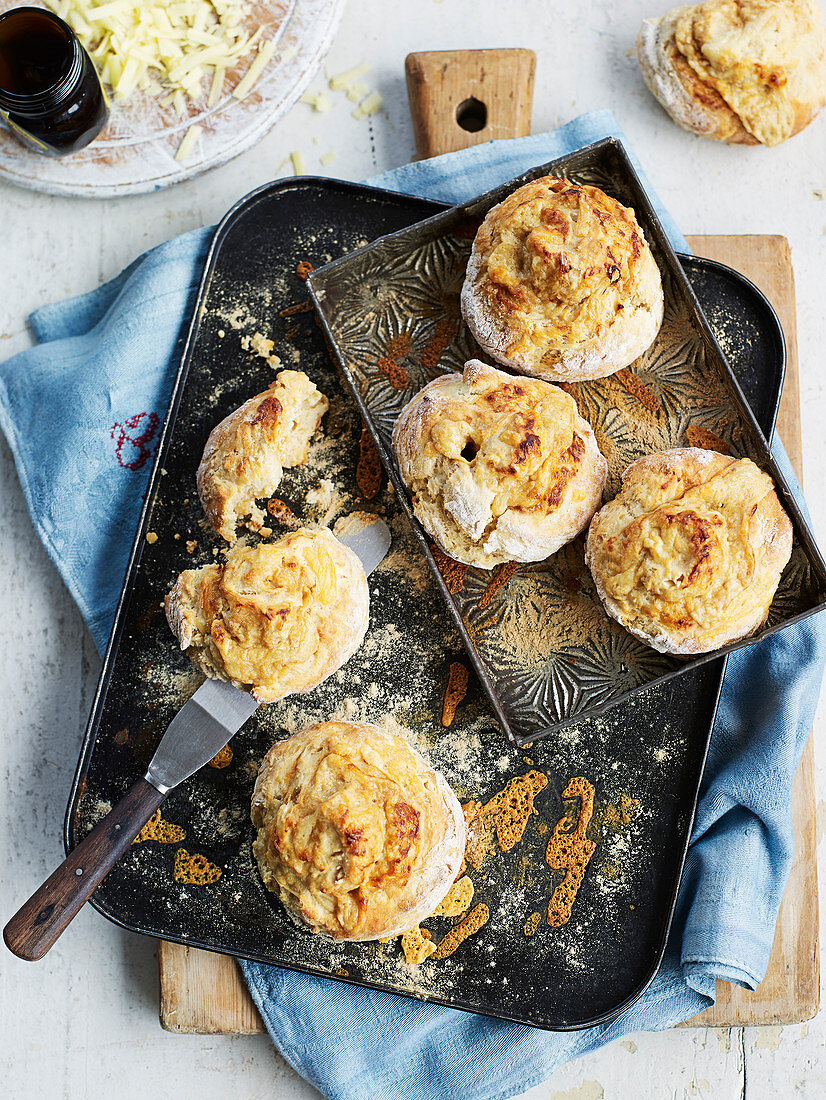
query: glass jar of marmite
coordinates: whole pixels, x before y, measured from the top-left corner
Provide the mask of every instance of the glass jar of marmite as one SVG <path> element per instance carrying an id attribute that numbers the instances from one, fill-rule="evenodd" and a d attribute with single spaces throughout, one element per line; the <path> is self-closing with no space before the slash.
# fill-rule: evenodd
<path id="1" fill-rule="evenodd" d="M 108 118 L 108 102 L 93 63 L 68 24 L 51 12 L 40 8 L 23 7 L 13 9 L 0 16 L 0 117 L 14 134 L 29 147 L 47 155 L 60 157 L 75 152 L 89 144 L 102 130 Z"/>

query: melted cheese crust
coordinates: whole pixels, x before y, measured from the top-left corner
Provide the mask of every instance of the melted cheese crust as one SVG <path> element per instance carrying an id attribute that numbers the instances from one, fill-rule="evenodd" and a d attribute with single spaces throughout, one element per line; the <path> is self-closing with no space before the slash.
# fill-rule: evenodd
<path id="1" fill-rule="evenodd" d="M 601 501 L 607 468 L 589 425 L 579 414 L 572 396 L 546 382 L 509 375 L 474 359 L 466 364 L 463 375 L 451 374 L 435 378 L 405 407 L 394 428 L 393 447 L 403 480 L 410 491 L 416 516 L 444 551 L 463 563 L 489 568 L 508 560 L 533 561 L 544 559 L 583 530 Z"/>
<path id="2" fill-rule="evenodd" d="M 749 459 L 736 460 L 715 452 L 691 448 L 660 453 L 637 461 L 624 473 L 621 493 L 595 516 L 588 535 L 586 558 L 607 611 L 634 634 L 661 652 L 694 653 L 711 651 L 753 633 L 764 622 L 792 547 L 792 525 L 779 503 L 772 480 Z"/>
<path id="3" fill-rule="evenodd" d="M 309 691 L 348 660 L 362 642 L 367 627 L 369 597 L 366 577 L 359 558 L 326 530 L 299 529 L 275 543 L 231 549 L 225 563 L 182 572 L 165 602 L 168 621 L 188 656 L 205 674 L 248 688 L 260 702 L 272 702 L 292 693 Z"/>
<path id="4" fill-rule="evenodd" d="M 262 763 L 252 801 L 252 822 L 258 832 L 252 848 L 266 887 L 278 895 L 288 911 L 314 930 L 338 939 L 365 940 L 394 936 L 414 927 L 441 902 L 458 873 L 464 851 L 465 827 L 461 806 L 444 779 L 400 737 L 374 726 L 342 722 L 321 723 L 274 744 Z"/>
<path id="5" fill-rule="evenodd" d="M 220 535 L 229 542 L 234 541 L 236 524 L 241 517 L 256 514 L 255 500 L 271 495 L 280 483 L 284 468 L 306 463 L 310 441 L 330 403 L 304 372 L 287 370 L 280 372 L 267 390 L 248 400 L 213 429 L 206 444 L 196 478 L 199 495 L 205 511 Z"/>
<path id="6" fill-rule="evenodd" d="M 633 212 L 594 186 L 575 184 L 565 179 L 544 176 L 519 188 L 488 213 L 475 239 L 462 296 L 463 313 L 478 343 L 502 362 L 551 380 L 599 377 L 626 366 L 654 340 L 662 319 L 662 291 L 659 273 Z"/>
<path id="7" fill-rule="evenodd" d="M 721 118 L 713 97 L 719 95 L 735 117 L 734 121 L 758 142 L 773 147 L 804 128 L 826 103 L 826 32 L 819 7 L 813 0 L 709 0 L 699 5 L 675 9 L 666 18 L 670 41 L 661 47 L 671 56 L 670 63 L 676 76 L 696 100 L 701 114 L 704 107 L 719 118 L 709 135 L 727 141 L 743 141 Z M 700 82 L 699 86 L 684 72 L 684 65 Z"/>

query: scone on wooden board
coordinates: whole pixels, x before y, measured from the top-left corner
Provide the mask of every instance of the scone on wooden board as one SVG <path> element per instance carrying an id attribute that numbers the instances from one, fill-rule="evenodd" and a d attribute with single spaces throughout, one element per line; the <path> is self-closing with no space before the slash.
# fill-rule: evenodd
<path id="1" fill-rule="evenodd" d="M 448 892 L 459 871 L 465 849 L 465 821 L 460 804 L 447 783 L 402 737 L 373 725 L 332 721 L 319 723 L 274 744 L 262 762 L 252 798 L 252 822 L 258 833 L 252 847 L 266 888 L 277 894 L 290 914 L 312 930 L 340 940 L 373 940 L 403 933 L 430 915 Z"/>
<path id="2" fill-rule="evenodd" d="M 489 211 L 475 237 L 461 296 L 461 310 L 471 332 L 482 349 L 504 365 L 549 381 L 579 381 L 607 376 L 629 365 L 653 343 L 663 318 L 663 294 L 660 273 L 634 213 L 596 187 L 546 175 L 520 187 Z"/>
<path id="3" fill-rule="evenodd" d="M 260 526 L 265 519 L 254 501 L 271 495 L 280 483 L 284 468 L 301 465 L 307 460 L 309 443 L 330 403 L 304 372 L 284 369 L 267 390 L 251 398 L 218 424 L 209 435 L 196 476 L 198 492 L 204 510 L 219 534 L 228 542 L 235 541 L 238 521 L 249 515 L 255 525 Z"/>
<path id="4" fill-rule="evenodd" d="M 488 569 L 507 561 L 531 562 L 545 559 L 578 535 L 586 526 L 601 501 L 608 468 L 589 424 L 579 414 L 574 399 L 560 388 L 536 379 L 514 376 L 473 359 L 466 364 L 462 375 L 450 374 L 434 378 L 405 406 L 393 430 L 393 450 L 403 480 L 411 494 L 413 510 L 423 527 L 447 554 L 463 563 Z"/>
<path id="5" fill-rule="evenodd" d="M 226 561 L 183 572 L 165 599 L 166 615 L 173 633 L 194 664 L 211 678 L 226 680 L 250 692 L 259 701 L 267 704 L 290 694 L 308 692 L 341 667 L 360 646 L 368 626 L 369 596 L 366 576 L 359 558 L 326 529 L 311 530 L 302 528 L 273 543 L 263 543 L 251 548 L 238 544 L 227 553 Z"/>
<path id="6" fill-rule="evenodd" d="M 644 20 L 637 37 L 637 55 L 645 82 L 654 96 L 679 126 L 708 138 L 734 144 L 775 146 L 806 127 L 826 103 L 826 30 L 820 9 L 814 0 L 709 0 L 698 5 L 677 7 L 661 17 Z"/>
<path id="7" fill-rule="evenodd" d="M 753 634 L 765 621 L 782 573 L 792 552 L 792 525 L 778 499 L 772 479 L 751 461 L 693 447 L 656 453 L 637 460 L 623 473 L 621 492 L 598 512 L 590 525 L 585 556 L 606 611 L 638 638 L 660 652 L 688 655 L 712 651 Z"/>

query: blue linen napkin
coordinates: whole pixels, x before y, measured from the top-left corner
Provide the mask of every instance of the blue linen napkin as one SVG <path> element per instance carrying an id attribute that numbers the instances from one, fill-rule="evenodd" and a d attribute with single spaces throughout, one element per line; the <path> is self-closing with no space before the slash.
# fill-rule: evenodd
<path id="1" fill-rule="evenodd" d="M 241 963 L 249 988 L 277 1047 L 298 1072 L 332 1100 L 432 1100 L 462 1096 L 466 1100 L 503 1100 L 547 1078 L 557 1066 L 626 1033 L 667 1028 L 713 1003 L 717 978 L 755 988 L 766 971 L 779 904 L 790 868 L 793 845 L 790 808 L 792 778 L 812 722 L 826 653 L 826 622 L 818 615 L 731 656 L 729 661 L 671 938 L 663 965 L 644 995 L 614 1022 L 580 1032 L 550 1033 L 254 963 Z M 78 604 L 100 649 L 108 634 L 142 497 L 212 229 L 202 229 L 170 241 L 141 257 L 113 281 L 85 296 L 37 311 L 30 320 L 39 344 L 0 365 L 0 423 L 11 446 L 35 527 Z M 368 181 L 386 188 L 453 202 L 463 201 L 533 166 L 604 136 L 623 136 L 611 111 L 587 114 L 554 132 L 490 144 L 401 168 Z M 649 195 L 676 248 L 686 244 L 648 186 Z M 780 443 L 773 451 L 800 501 L 800 491 Z"/>

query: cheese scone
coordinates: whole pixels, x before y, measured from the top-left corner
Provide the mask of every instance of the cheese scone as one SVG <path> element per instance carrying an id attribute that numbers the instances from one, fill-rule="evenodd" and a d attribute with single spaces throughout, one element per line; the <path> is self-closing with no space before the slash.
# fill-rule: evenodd
<path id="1" fill-rule="evenodd" d="M 608 469 L 589 424 L 579 415 L 575 401 L 568 393 L 543 381 L 511 375 L 473 359 L 466 364 L 462 375 L 450 374 L 434 378 L 404 408 L 393 429 L 393 450 L 403 480 L 411 494 L 414 514 L 446 554 L 465 564 L 489 568 L 507 561 L 529 562 L 542 560 L 576 537 L 586 526 L 600 502 Z"/>
<path id="2" fill-rule="evenodd" d="M 603 377 L 627 366 L 649 347 L 659 331 L 663 315 L 663 294 L 660 274 L 634 213 L 596 187 L 548 176 L 526 183 L 489 211 L 475 237 L 461 294 L 461 310 L 475 340 L 492 358 L 519 371 L 551 381 L 577 381 Z"/>
<path id="3" fill-rule="evenodd" d="M 688 655 L 708 652 L 749 636 L 765 622 L 782 573 L 792 551 L 792 525 L 778 499 L 772 479 L 748 459 L 739 459 L 695 447 L 652 454 L 636 461 L 624 473 L 620 493 L 596 514 L 589 529 L 585 556 L 606 611 L 632 633 L 660 652 Z"/>
<path id="4" fill-rule="evenodd" d="M 372 725 L 332 721 L 317 724 L 273 745 L 261 764 L 252 800 L 252 823 L 258 831 L 252 847 L 266 888 L 277 894 L 290 914 L 313 930 L 340 940 L 362 941 L 395 936 L 417 926 L 443 900 L 459 871 L 465 848 L 465 821 L 460 804 L 447 783 L 402 737 Z"/>
<path id="5" fill-rule="evenodd" d="M 276 542 L 247 547 L 237 545 L 227 553 L 226 561 L 183 572 L 165 599 L 166 616 L 173 632 L 193 663 L 209 677 L 228 681 L 250 692 L 260 702 L 269 703 L 291 694 L 309 691 L 341 667 L 360 646 L 368 626 L 369 598 L 367 579 L 359 558 L 326 529 L 311 530 L 302 528 Z"/>
<path id="6" fill-rule="evenodd" d="M 826 103 L 826 32 L 819 7 L 814 0 L 709 0 L 698 5 L 677 7 L 661 17 L 644 20 L 637 38 L 637 54 L 644 79 L 651 92 L 679 126 L 708 138 L 734 144 L 774 146 L 806 127 Z"/>
<path id="7" fill-rule="evenodd" d="M 283 370 L 267 390 L 250 399 L 219 423 L 209 435 L 196 476 L 198 492 L 204 510 L 219 534 L 229 543 L 235 540 L 238 520 L 251 515 L 254 525 L 260 526 L 264 518 L 254 501 L 271 495 L 280 483 L 284 468 L 301 465 L 307 460 L 309 442 L 329 406 L 328 400 L 302 371 Z"/>

